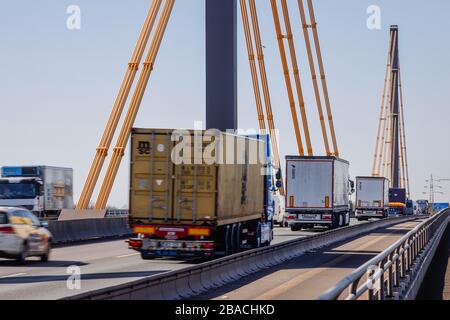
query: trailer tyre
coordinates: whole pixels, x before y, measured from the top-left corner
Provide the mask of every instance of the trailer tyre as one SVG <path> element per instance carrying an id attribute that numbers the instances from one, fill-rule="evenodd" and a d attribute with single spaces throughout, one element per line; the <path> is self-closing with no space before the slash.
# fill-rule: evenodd
<path id="1" fill-rule="evenodd" d="M 232 226 L 231 237 L 231 253 L 238 253 L 240 250 L 240 235 L 241 229 L 240 225 L 235 224 Z"/>
<path id="2" fill-rule="evenodd" d="M 141 258 L 144 260 L 153 260 L 157 257 L 153 254 L 148 252 L 143 251 L 142 253 L 141 251 Z"/>

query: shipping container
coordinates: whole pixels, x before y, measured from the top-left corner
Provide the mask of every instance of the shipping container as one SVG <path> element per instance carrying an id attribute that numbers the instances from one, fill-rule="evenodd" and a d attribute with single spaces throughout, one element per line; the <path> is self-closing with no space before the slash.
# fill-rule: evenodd
<path id="1" fill-rule="evenodd" d="M 48 166 L 13 166 L 11 167 L 2 167 L 0 183 L 0 206 L 22 207 L 32 211 L 39 216 L 56 216 L 64 209 L 74 209 L 73 190 L 73 170 L 69 168 L 54 167 Z"/>
<path id="2" fill-rule="evenodd" d="M 236 249 L 244 239 L 250 239 L 246 245 L 251 245 L 251 237 L 257 245 L 271 241 L 272 235 L 271 215 L 267 216 L 264 205 L 267 191 L 266 180 L 267 165 L 265 161 L 266 143 L 262 140 L 222 133 L 218 131 L 209 132 L 186 130 L 182 131 L 166 129 L 133 129 L 131 139 L 130 194 L 130 222 L 136 234 L 145 239 L 140 250 L 146 258 L 167 255 L 191 255 L 220 251 L 226 254 Z M 233 241 L 221 241 L 227 237 L 234 237 Z"/>
<path id="3" fill-rule="evenodd" d="M 371 218 L 386 218 L 389 211 L 389 179 L 382 177 L 356 177 L 356 216 L 359 221 L 363 220 L 367 220 Z"/>
<path id="4" fill-rule="evenodd" d="M 289 224 L 293 230 L 298 230 L 304 227 L 309 227 L 318 225 L 333 228 L 348 225 L 350 221 L 350 213 L 349 196 L 351 192 L 349 173 L 349 162 L 335 157 L 310 157 L 286 156 L 286 210 L 288 214 Z"/>

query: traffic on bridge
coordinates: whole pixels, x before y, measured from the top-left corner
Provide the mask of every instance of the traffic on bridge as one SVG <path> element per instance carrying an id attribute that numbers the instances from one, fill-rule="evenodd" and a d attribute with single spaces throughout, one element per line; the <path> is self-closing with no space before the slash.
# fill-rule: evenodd
<path id="1" fill-rule="evenodd" d="M 0 64 L 5 76 L 0 86 L 2 120 L 0 152 L 0 300 L 121 300 L 176 301 L 168 309 L 169 318 L 261 315 L 281 317 L 279 301 L 318 300 L 450 300 L 449 241 L 450 206 L 448 150 L 441 145 L 449 135 L 445 103 L 449 100 L 447 62 L 450 47 L 438 39 L 450 26 L 444 14 L 450 3 L 438 0 L 432 5 L 421 3 L 406 12 L 407 0 L 383 1 L 367 7 L 359 1 L 269 0 L 198 0 L 80 1 L 65 8 L 47 0 L 31 5 L 39 16 L 21 12 L 17 3 L 5 4 L 7 15 L 2 12 L 0 38 L 4 38 Z M 434 20 L 437 28 L 432 35 L 413 21 Z M 226 311 L 210 309 L 217 301 Z"/>

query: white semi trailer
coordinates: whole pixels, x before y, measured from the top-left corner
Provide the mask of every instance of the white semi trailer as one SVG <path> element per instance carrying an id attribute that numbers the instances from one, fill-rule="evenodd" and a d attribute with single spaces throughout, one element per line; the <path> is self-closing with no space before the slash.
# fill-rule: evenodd
<path id="1" fill-rule="evenodd" d="M 349 196 L 353 191 L 353 184 L 350 180 L 349 175 L 349 162 L 335 157 L 310 157 L 286 156 L 286 210 L 288 218 L 288 224 L 293 231 L 297 231 L 303 228 L 309 228 L 317 226 L 325 226 L 331 229 L 342 227 L 350 224 L 350 209 Z"/>
<path id="2" fill-rule="evenodd" d="M 372 218 L 383 219 L 388 216 L 389 208 L 389 179 L 382 177 L 356 177 L 356 217 L 359 221 L 368 220 Z"/>

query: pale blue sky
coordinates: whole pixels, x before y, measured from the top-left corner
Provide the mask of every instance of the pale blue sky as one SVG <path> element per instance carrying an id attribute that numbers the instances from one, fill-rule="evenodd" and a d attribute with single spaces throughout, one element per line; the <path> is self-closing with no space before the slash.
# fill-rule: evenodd
<path id="1" fill-rule="evenodd" d="M 73 167 L 75 171 L 75 191 L 77 198 L 80 192 L 149 5 L 151 0 L 71 0 L 9 1 L 1 0 L 0 23 L 0 118 L 0 165 L 41 164 Z M 316 12 L 338 136 L 342 157 L 351 161 L 352 176 L 370 174 L 389 34 L 390 24 L 399 24 L 411 178 L 413 197 L 422 198 L 424 181 L 431 172 L 440 177 L 450 177 L 448 139 L 450 135 L 448 103 L 449 95 L 450 46 L 448 38 L 450 2 L 446 0 L 423 1 L 419 0 L 316 0 Z M 140 127 L 193 127 L 195 120 L 203 120 L 205 115 L 204 90 L 204 0 L 178 0 L 145 98 L 136 125 Z M 296 148 L 273 25 L 267 0 L 258 0 L 263 39 L 277 126 L 280 128 L 282 154 L 296 154 Z M 239 15 L 239 119 L 241 128 L 257 128 L 257 120 L 241 23 Z M 323 153 L 315 105 L 300 32 L 300 24 L 293 0 L 291 5 L 307 105 L 316 151 Z M 124 160 L 110 202 L 121 207 L 128 202 L 128 155 Z M 82 30 L 70 32 L 66 27 L 66 8 L 72 4 L 80 5 L 82 12 Z M 369 31 L 366 26 L 366 8 L 374 3 L 382 9 L 382 31 Z M 446 188 L 447 195 L 442 200 L 450 198 L 450 188 Z"/>

